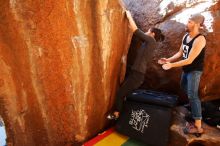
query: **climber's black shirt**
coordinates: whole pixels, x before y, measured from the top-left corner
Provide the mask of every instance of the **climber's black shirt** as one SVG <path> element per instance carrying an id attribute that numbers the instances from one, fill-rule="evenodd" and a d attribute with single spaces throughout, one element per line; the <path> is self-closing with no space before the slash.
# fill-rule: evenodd
<path id="1" fill-rule="evenodd" d="M 137 29 L 134 33 L 134 35 L 138 37 L 142 42 L 141 47 L 137 49 L 137 53 L 136 57 L 134 61 L 134 64 L 132 65 L 132 69 L 145 74 L 147 66 L 147 63 L 152 60 L 153 52 L 155 50 L 156 46 L 156 42 L 154 38 L 150 36 L 145 34 L 144 32 L 139 29 Z"/>

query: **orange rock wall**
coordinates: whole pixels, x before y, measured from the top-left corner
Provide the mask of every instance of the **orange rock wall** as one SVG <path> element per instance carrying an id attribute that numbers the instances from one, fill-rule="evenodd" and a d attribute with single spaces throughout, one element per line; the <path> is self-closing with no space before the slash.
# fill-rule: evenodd
<path id="1" fill-rule="evenodd" d="M 123 79 L 125 65 L 121 60 L 122 56 L 126 56 L 130 41 L 131 35 L 128 27 L 128 23 L 118 1 L 106 0 L 99 1 L 87 0 L 47 0 L 43 1 L 37 0 L 19 0 L 15 1 L 3 0 L 0 3 L 0 108 L 0 112 L 6 124 L 8 140 L 8 143 L 17 146 L 52 145 L 77 145 L 81 142 L 96 134 L 106 126 L 105 115 L 111 107 L 113 103 L 115 91 L 119 81 Z"/>
<path id="2" fill-rule="evenodd" d="M 106 113 L 112 108 L 115 93 L 118 83 L 123 80 L 125 70 L 125 63 L 122 62 L 122 58 L 126 58 L 127 51 L 130 43 L 131 34 L 128 28 L 128 24 L 121 7 L 118 1 L 114 0 L 87 0 L 58 0 L 54 1 L 50 0 L 41 1 L 37 0 L 16 1 L 2 0 L 0 5 L 0 113 L 6 124 L 8 140 L 8 145 L 22 146 L 47 145 L 55 146 L 58 145 L 77 145 L 98 133 L 105 127 L 107 123 L 105 119 Z M 173 55 L 179 48 L 184 31 L 184 22 L 187 15 L 182 15 L 189 11 L 192 12 L 199 10 L 206 15 L 211 16 L 206 22 L 207 27 L 211 28 L 207 34 L 207 51 L 206 55 L 205 70 L 201 82 L 200 93 L 203 100 L 219 99 L 220 86 L 219 81 L 220 71 L 218 63 L 220 56 L 219 46 L 220 32 L 219 24 L 220 18 L 220 4 L 218 0 L 209 2 L 196 0 L 190 3 L 186 1 L 170 1 L 138 0 L 138 2 L 133 0 L 124 0 L 126 7 L 131 11 L 138 26 L 145 31 L 151 26 L 155 25 L 163 30 L 167 40 L 160 44 L 154 53 L 154 59 L 149 63 L 144 88 L 160 90 L 182 95 L 179 84 L 181 69 L 173 69 L 169 71 L 163 71 L 160 66 L 155 62 L 161 57 L 167 57 Z M 138 43 L 134 38 L 130 49 L 128 63 L 131 65 L 135 55 L 135 50 Z"/>

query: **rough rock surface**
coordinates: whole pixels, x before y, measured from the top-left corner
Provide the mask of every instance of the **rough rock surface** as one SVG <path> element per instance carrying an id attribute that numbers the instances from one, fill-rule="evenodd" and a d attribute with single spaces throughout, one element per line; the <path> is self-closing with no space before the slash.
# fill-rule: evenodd
<path id="1" fill-rule="evenodd" d="M 125 60 L 131 35 L 129 30 L 127 21 L 117 0 L 46 0 L 42 1 L 38 0 L 0 0 L 0 114 L 3 118 L 6 125 L 8 145 L 23 146 L 46 145 L 56 146 L 57 145 L 80 145 L 81 142 L 93 136 L 106 126 L 105 118 L 106 114 L 113 104 L 115 92 L 119 81 L 123 81 L 125 63 L 121 60 Z M 187 0 L 180 1 L 174 0 L 138 0 L 138 2 L 133 0 L 124 0 L 125 4 L 132 12 L 139 27 L 145 31 L 151 26 L 156 25 L 162 29 L 167 36 L 165 42 L 160 45 L 154 53 L 154 59 L 148 66 L 148 71 L 144 87 L 159 90 L 163 90 L 168 92 L 181 94 L 179 87 L 179 79 L 180 69 L 174 69 L 167 72 L 162 70 L 155 61 L 161 57 L 166 57 L 171 55 L 178 50 L 184 31 L 184 24 L 187 20 L 188 12 L 193 13 L 198 11 L 204 14 L 208 17 L 206 24 L 208 30 L 207 37 L 207 48 L 205 68 L 200 88 L 201 98 L 205 100 L 218 99 L 220 94 L 219 85 L 219 79 L 220 73 L 218 61 L 220 57 L 220 44 L 219 46 L 220 32 L 220 2 L 217 0 L 195 0 L 191 1 Z M 136 52 L 131 47 L 128 63 L 132 63 L 133 56 Z M 131 46 L 135 48 L 136 42 L 134 38 Z"/>
<path id="2" fill-rule="evenodd" d="M 127 20 L 118 1 L 106 0 L 97 1 L 91 0 L 46 0 L 42 1 L 38 0 L 1 0 L 0 3 L 0 106 L 0 112 L 6 124 L 8 140 L 8 145 L 21 146 L 48 145 L 55 146 L 57 145 L 62 146 L 71 144 L 76 145 L 92 136 L 98 132 L 106 125 L 105 114 L 112 105 L 117 84 L 120 78 L 122 81 L 124 74 L 123 69 L 125 65 L 121 60 L 127 53 L 131 37 L 131 33 L 129 29 Z"/>
<path id="3" fill-rule="evenodd" d="M 220 144 L 220 138 L 219 140 L 220 134 L 220 130 L 214 127 L 211 127 L 203 123 L 203 127 L 205 131 L 205 132 L 201 137 L 197 137 L 193 135 L 186 135 L 184 134 L 182 129 L 184 128 L 186 122 L 184 118 L 185 115 L 190 113 L 183 107 L 178 107 L 174 110 L 173 115 L 173 121 L 171 127 L 171 134 L 169 146 L 219 146 Z"/>
<path id="4" fill-rule="evenodd" d="M 149 88 L 157 90 L 163 90 L 167 92 L 178 94 L 185 99 L 184 95 L 180 89 L 179 84 L 181 69 L 179 68 L 172 69 L 168 71 L 164 71 L 161 66 L 157 64 L 157 60 L 162 57 L 169 57 L 179 50 L 180 45 L 185 31 L 185 25 L 190 15 L 196 13 L 200 13 L 204 15 L 206 19 L 205 24 L 207 30 L 206 34 L 207 44 L 205 62 L 205 67 L 200 86 L 200 94 L 203 101 L 216 99 L 220 99 L 220 83 L 219 79 L 220 73 L 220 66 L 218 62 L 220 58 L 220 41 L 219 43 L 220 35 L 220 4 L 219 0 L 209 1 L 211 0 L 192 0 L 194 1 L 184 0 L 180 1 L 174 0 L 139 0 L 138 2 L 131 0 L 124 0 L 126 6 L 132 13 L 138 25 L 143 31 L 147 31 L 149 27 L 154 26 L 158 27 L 162 29 L 166 37 L 165 41 L 159 44 L 158 48 L 154 52 L 154 59 L 150 62 L 148 66 L 148 70 L 146 76 L 146 81 L 143 86 L 143 88 Z M 138 40 L 133 37 L 131 46 L 128 57 L 128 64 L 132 65 L 135 55 L 135 50 L 138 45 Z"/>

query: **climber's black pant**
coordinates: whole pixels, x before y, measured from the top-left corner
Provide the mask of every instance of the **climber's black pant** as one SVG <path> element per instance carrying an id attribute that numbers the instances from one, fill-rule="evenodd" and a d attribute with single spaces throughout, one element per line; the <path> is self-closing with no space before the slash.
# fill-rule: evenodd
<path id="1" fill-rule="evenodd" d="M 144 74 L 134 70 L 131 70 L 130 75 L 129 73 L 125 80 L 122 84 L 118 91 L 116 95 L 116 111 L 121 112 L 123 106 L 123 102 L 125 98 L 126 95 L 131 94 L 133 90 L 137 89 L 141 86 L 144 81 L 145 76 Z"/>

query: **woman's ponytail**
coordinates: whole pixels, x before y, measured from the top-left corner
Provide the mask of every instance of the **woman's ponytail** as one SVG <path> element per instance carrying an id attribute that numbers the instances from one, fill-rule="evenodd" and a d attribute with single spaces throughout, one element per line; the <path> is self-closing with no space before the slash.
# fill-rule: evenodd
<path id="1" fill-rule="evenodd" d="M 150 27 L 150 31 L 154 33 L 156 35 L 154 37 L 157 42 L 162 41 L 165 39 L 165 36 L 163 35 L 161 30 L 157 28 L 153 28 L 155 27 L 151 28 Z"/>

